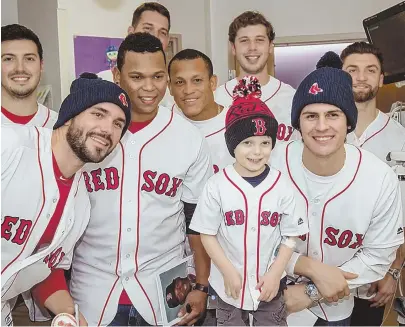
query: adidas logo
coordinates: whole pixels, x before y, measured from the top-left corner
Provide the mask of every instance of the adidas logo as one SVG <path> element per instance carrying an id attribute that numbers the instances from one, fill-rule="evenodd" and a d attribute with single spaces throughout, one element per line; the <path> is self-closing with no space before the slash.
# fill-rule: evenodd
<path id="1" fill-rule="evenodd" d="M 403 228 L 401 227 L 399 227 L 397 231 L 397 234 L 401 234 L 403 232 Z"/>
<path id="2" fill-rule="evenodd" d="M 298 223 L 298 225 L 300 225 L 304 223 L 303 219 L 301 218 L 299 218 Z"/>

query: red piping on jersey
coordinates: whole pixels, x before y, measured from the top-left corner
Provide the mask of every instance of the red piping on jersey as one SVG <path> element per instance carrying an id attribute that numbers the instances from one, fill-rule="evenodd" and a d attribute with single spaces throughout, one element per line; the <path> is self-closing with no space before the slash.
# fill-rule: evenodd
<path id="1" fill-rule="evenodd" d="M 281 174 L 281 172 L 280 171 L 275 181 L 268 190 L 265 191 L 261 196 L 259 200 L 258 220 L 258 229 L 257 248 L 257 260 L 256 273 L 257 283 L 259 283 L 259 276 L 260 256 L 260 220 L 262 200 L 265 195 L 270 192 L 273 188 L 278 182 L 280 178 Z M 260 290 L 261 293 L 261 287 L 259 290 Z"/>
<path id="2" fill-rule="evenodd" d="M 286 155 L 285 153 L 286 159 L 286 164 L 289 176 L 294 185 L 300 193 L 304 199 L 305 200 L 306 208 L 306 214 L 308 218 L 308 208 L 309 206 L 307 197 L 305 195 L 296 183 L 292 176 L 289 164 L 288 157 L 288 149 L 293 142 L 291 142 L 287 145 L 286 150 Z M 307 245 L 307 254 L 306 254 L 308 257 L 309 249 L 309 240 L 310 234 L 309 232 L 305 235 L 307 235 L 307 241 L 306 239 Z"/>
<path id="3" fill-rule="evenodd" d="M 242 309 L 243 308 L 245 292 L 246 283 L 247 269 L 247 239 L 246 234 L 247 236 L 248 216 L 248 208 L 246 195 L 244 193 L 229 177 L 225 169 L 223 171 L 225 176 L 228 180 L 242 195 L 244 199 L 246 216 L 245 221 L 244 242 L 244 268 L 243 277 L 242 292 L 240 308 Z"/>
<path id="4" fill-rule="evenodd" d="M 50 117 L 50 110 L 51 109 L 47 108 L 48 109 L 47 113 L 47 117 L 43 125 L 41 126 L 44 127 L 45 127 Z"/>
<path id="5" fill-rule="evenodd" d="M 83 177 L 83 173 L 81 173 L 77 184 L 76 190 L 74 196 L 75 197 L 76 197 L 80 183 L 81 178 Z"/>
<path id="6" fill-rule="evenodd" d="M 388 124 L 390 120 L 389 116 L 387 120 L 387 121 L 383 127 L 379 130 L 366 139 L 360 146 L 361 147 L 368 141 L 375 136 L 384 130 Z"/>
<path id="7" fill-rule="evenodd" d="M 233 99 L 233 97 L 230 93 L 227 88 L 227 82 L 226 84 L 225 82 L 224 87 L 229 96 Z"/>
<path id="8" fill-rule="evenodd" d="M 323 252 L 323 244 L 322 240 L 323 238 L 324 218 L 326 207 L 330 202 L 342 194 L 351 186 L 355 179 L 359 170 L 360 165 L 362 160 L 362 155 L 361 151 L 357 148 L 356 148 L 358 151 L 360 156 L 357 168 L 352 180 L 350 182 L 342 191 L 338 193 L 327 201 L 324 206 L 323 208 L 321 222 L 320 238 L 321 258 L 321 262 L 323 262 L 324 253 Z"/>
<path id="9" fill-rule="evenodd" d="M 125 155 L 124 148 L 120 140 L 119 144 L 121 148 L 122 158 L 122 175 L 120 189 L 120 195 L 119 216 L 119 229 L 118 234 L 117 255 L 117 259 L 116 264 L 115 273 L 117 276 L 117 278 L 113 284 L 113 285 L 108 295 L 101 314 L 99 321 L 97 325 L 100 326 L 104 315 L 105 310 L 110 299 L 112 293 L 119 279 L 118 270 L 119 261 L 120 255 L 120 243 L 121 239 L 122 221 L 122 200 L 124 176 L 125 169 L 124 167 L 125 159 Z"/>
<path id="10" fill-rule="evenodd" d="M 207 138 L 216 134 L 224 130 L 225 130 L 226 127 L 223 127 L 223 128 L 217 131 L 206 136 L 204 137 Z"/>
<path id="11" fill-rule="evenodd" d="M 279 85 L 276 91 L 267 99 L 262 102 L 266 102 L 272 98 L 277 94 L 281 87 L 281 81 L 279 81 Z"/>
<path id="12" fill-rule="evenodd" d="M 34 225 L 33 225 L 25 243 L 22 248 L 19 254 L 7 265 L 2 269 L 1 274 L 2 274 L 7 270 L 9 266 L 15 262 L 20 256 L 28 243 L 33 231 L 34 230 L 39 219 L 38 219 L 41 215 L 45 204 L 45 200 L 44 179 L 43 170 L 40 155 L 40 135 L 39 131 L 36 126 L 35 129 L 37 133 L 37 158 L 40 170 L 42 186 L 42 205 L 37 217 L 36 217 Z"/>
<path id="13" fill-rule="evenodd" d="M 143 145 L 139 153 L 138 166 L 138 183 L 137 187 L 138 191 L 138 197 L 137 202 L 138 200 L 137 225 L 137 242 L 135 254 L 135 267 L 136 265 L 134 276 L 142 290 L 147 299 L 152 311 L 154 319 L 155 325 L 157 325 L 157 320 L 156 315 L 151 302 L 145 290 L 141 284 L 137 276 L 138 268 L 138 264 L 137 260 L 139 247 L 140 231 L 140 197 L 141 191 L 140 193 L 141 175 L 141 159 L 142 153 L 145 147 L 157 137 L 166 130 L 166 128 L 171 124 L 174 115 L 174 111 L 172 109 L 171 116 L 169 122 L 165 125 L 163 129 Z"/>

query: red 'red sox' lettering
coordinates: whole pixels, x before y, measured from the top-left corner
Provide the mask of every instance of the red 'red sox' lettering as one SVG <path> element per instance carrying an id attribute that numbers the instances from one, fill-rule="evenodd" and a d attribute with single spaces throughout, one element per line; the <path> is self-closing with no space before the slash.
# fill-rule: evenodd
<path id="1" fill-rule="evenodd" d="M 178 189 L 183 181 L 184 180 L 174 177 L 170 177 L 167 173 L 163 173 L 159 175 L 156 171 L 147 170 L 143 174 L 144 183 L 141 188 L 142 191 L 150 192 L 154 192 L 160 195 L 164 194 L 165 195 L 171 197 L 175 197 Z"/>
<path id="2" fill-rule="evenodd" d="M 18 217 L 5 216 L 1 228 L 1 237 L 13 243 L 20 245 L 24 244 L 30 232 L 32 225 L 32 221 L 30 220 L 21 219 Z"/>
<path id="3" fill-rule="evenodd" d="M 277 134 L 277 139 L 281 141 L 288 141 L 291 137 L 293 133 L 293 129 L 292 126 L 287 126 L 284 124 L 279 124 Z"/>
<path id="4" fill-rule="evenodd" d="M 49 269 L 54 270 L 62 260 L 65 255 L 65 253 L 61 250 L 63 250 L 62 247 L 59 247 L 59 248 L 55 250 L 46 256 L 43 261 L 46 265 L 47 264 Z"/>
<path id="5" fill-rule="evenodd" d="M 352 249 L 356 249 L 362 246 L 364 235 L 357 233 L 353 234 L 353 232 L 349 230 L 345 230 L 340 233 L 340 230 L 332 227 L 328 227 L 325 231 L 326 237 L 324 240 L 324 243 L 333 246 L 337 246 L 340 248 L 344 248 L 348 247 Z"/>
<path id="6" fill-rule="evenodd" d="M 227 226 L 242 225 L 245 223 L 245 215 L 243 210 L 237 209 L 239 210 L 225 212 L 225 223 Z M 273 227 L 276 227 L 280 220 L 282 215 L 276 212 L 271 213 L 270 211 L 263 211 L 260 216 L 260 218 L 261 216 L 260 225 L 264 226 L 268 226 L 269 225 Z"/>
<path id="7" fill-rule="evenodd" d="M 113 167 L 110 167 L 102 169 L 101 168 L 94 170 L 89 173 L 83 172 L 84 181 L 88 192 L 90 193 L 94 191 L 95 192 L 102 190 L 116 190 L 119 185 L 120 179 L 117 168 Z"/>

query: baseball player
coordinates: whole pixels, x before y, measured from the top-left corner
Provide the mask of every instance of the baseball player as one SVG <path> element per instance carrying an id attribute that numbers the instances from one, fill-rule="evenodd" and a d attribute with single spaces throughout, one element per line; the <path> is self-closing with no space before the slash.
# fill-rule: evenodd
<path id="1" fill-rule="evenodd" d="M 235 90 L 235 100 L 227 112 L 225 138 L 229 153 L 237 160 L 233 165 L 229 165 L 208 181 L 201 196 L 191 223 L 190 228 L 201 233 L 201 240 L 213 263 L 211 269 L 210 282 L 219 296 L 217 312 L 218 325 L 233 326 L 249 325 L 249 312 L 253 315 L 254 325 L 286 325 L 286 313 L 282 293 L 285 286 L 284 270 L 293 252 L 295 237 L 307 233 L 308 229 L 305 212 L 297 210 L 292 189 L 278 170 L 271 168 L 267 165 L 272 149 L 276 142 L 278 123 L 265 103 L 260 100 L 260 85 L 255 77 L 244 77 Z"/>
<path id="2" fill-rule="evenodd" d="M 234 162 L 234 158 L 230 155 L 226 145 L 224 136 L 225 130 L 225 119 L 228 108 L 221 106 L 215 102 L 213 94 L 217 84 L 217 77 L 213 73 L 213 66 L 210 58 L 200 51 L 192 49 L 186 49 L 177 53 L 170 62 L 168 68 L 170 80 L 169 89 L 176 103 L 172 109 L 183 114 L 183 116 L 200 130 L 206 139 L 209 146 L 214 173 L 216 173 L 230 164 Z"/>
<path id="3" fill-rule="evenodd" d="M 164 51 L 166 51 L 169 44 L 169 32 L 171 25 L 170 13 L 163 5 L 157 2 L 145 2 L 136 8 L 134 12 L 131 24 L 128 28 L 128 34 L 143 32 L 149 33 L 157 38 L 161 41 Z M 170 94 L 170 92 L 167 88 L 165 94 L 161 101 L 160 105 L 164 106 L 168 108 L 172 108 L 174 101 Z M 98 73 L 98 76 L 103 79 L 114 82 L 113 72 L 109 69 Z"/>
<path id="4" fill-rule="evenodd" d="M 156 274 L 183 257 L 186 232 L 193 250 L 196 272 L 196 287 L 188 294 L 185 304 L 191 306 L 191 312 L 178 323 L 193 324 L 205 310 L 210 262 L 198 235 L 191 235 L 188 225 L 203 186 L 212 174 L 212 170 L 207 146 L 199 130 L 171 110 L 159 105 L 167 85 L 165 55 L 160 40 L 147 33 L 129 34 L 119 48 L 117 66 L 114 71 L 114 79 L 130 95 L 132 106 L 132 121 L 120 144 L 102 164 L 88 165 L 83 175 L 91 201 L 91 217 L 81 241 L 76 248 L 72 266 L 71 293 L 89 325 L 156 325 L 162 322 L 156 280 Z"/>
<path id="5" fill-rule="evenodd" d="M 64 280 L 63 269 L 69 269 L 73 249 L 89 220 L 90 204 L 81 170 L 85 163 L 100 162 L 113 150 L 126 130 L 131 119 L 130 114 L 129 98 L 123 90 L 113 83 L 99 79 L 94 75 L 95 79 L 79 78 L 72 83 L 70 95 L 62 103 L 54 130 L 31 126 L 2 126 L 1 172 L 2 186 L 2 231 L 1 235 L 2 259 L 1 281 L 2 289 L 2 325 L 12 325 L 11 311 L 18 295 L 22 293 L 27 300 L 33 295 L 37 300 L 46 299 L 45 308 L 56 314 L 73 310 L 73 302 L 69 294 Z M 61 292 L 54 294 L 41 282 L 50 276 L 54 278 L 48 285 L 59 278 Z M 33 304 L 29 307 L 32 321 L 40 311 Z M 86 323 L 82 317 L 80 323 Z"/>
<path id="6" fill-rule="evenodd" d="M 295 91 L 291 86 L 284 83 L 269 75 L 267 71 L 267 65 L 269 54 L 273 52 L 274 48 L 273 42 L 275 35 L 272 25 L 263 15 L 257 12 L 247 11 L 240 15 L 230 24 L 228 36 L 232 47 L 232 52 L 236 60 L 240 66 L 240 73 L 238 77 L 227 82 L 215 91 L 215 101 L 223 106 L 228 106 L 232 104 L 233 89 L 241 78 L 246 75 L 251 75 L 257 77 L 262 87 L 262 100 L 272 111 L 279 124 L 277 135 L 278 144 L 300 137 L 294 130 L 290 122 L 291 104 Z"/>
<path id="7" fill-rule="evenodd" d="M 2 91 L 1 95 L 2 111 L 1 120 L 2 124 L 14 124 L 34 126 L 51 128 L 55 124 L 57 117 L 57 113 L 47 108 L 43 105 L 37 102 L 37 90 L 40 80 L 43 67 L 43 49 L 38 37 L 33 31 L 21 25 L 16 24 L 1 26 L 1 56 L 2 60 L 1 71 L 1 79 Z"/>
<path id="8" fill-rule="evenodd" d="M 286 303 L 291 313 L 309 307 L 314 324 L 318 326 L 332 325 L 349 326 L 353 305 L 353 297 L 349 291 L 383 278 L 395 258 L 395 252 L 403 242 L 402 209 L 399 183 L 396 175 L 390 167 L 369 152 L 351 145 L 345 144 L 346 134 L 356 129 L 357 111 L 352 91 L 352 80 L 349 74 L 339 69 L 327 67 L 321 67 L 308 75 L 299 86 L 293 100 L 291 119 L 293 126 L 299 130 L 302 136 L 302 140 L 291 142 L 283 146 L 283 154 L 277 158 L 273 158 L 273 163 L 289 176 L 290 183 L 295 192 L 297 202 L 305 206 L 309 222 L 309 233 L 301 236 L 297 244 L 297 252 L 293 256 L 287 269 L 288 274 L 306 277 L 306 282 L 288 287 L 285 293 Z"/>
<path id="9" fill-rule="evenodd" d="M 166 288 L 166 301 L 169 308 L 174 308 L 184 303 L 188 294 L 193 288 L 196 283 L 196 276 L 189 273 L 187 277 L 176 277 Z"/>
<path id="10" fill-rule="evenodd" d="M 389 153 L 393 151 L 405 151 L 405 128 L 376 107 L 376 98 L 379 89 L 383 84 L 384 73 L 382 53 L 372 45 L 364 42 L 357 42 L 350 45 L 343 50 L 341 56 L 343 63 L 343 69 L 352 76 L 353 84 L 353 93 L 358 113 L 358 120 L 355 131 L 347 135 L 347 142 L 369 151 L 391 166 L 396 162 L 387 159 Z M 404 259 L 399 248 L 396 258 L 388 272 L 383 279 L 372 284 L 368 293 L 368 300 L 355 297 L 355 304 L 351 323 L 355 326 L 363 325 L 380 326 L 383 320 L 385 306 L 395 293 Z M 402 197 L 405 206 L 405 192 Z M 404 187 L 405 182 L 400 182 Z M 370 299 L 370 295 L 375 295 Z"/>

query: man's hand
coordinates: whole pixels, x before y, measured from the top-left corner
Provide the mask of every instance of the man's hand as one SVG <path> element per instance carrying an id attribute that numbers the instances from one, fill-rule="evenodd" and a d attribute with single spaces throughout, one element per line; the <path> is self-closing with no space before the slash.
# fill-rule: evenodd
<path id="1" fill-rule="evenodd" d="M 181 326 L 188 325 L 190 326 L 196 324 L 197 320 L 201 318 L 206 309 L 207 303 L 207 294 L 201 291 L 197 290 L 193 290 L 187 295 L 186 300 L 178 315 L 178 316 L 184 318 L 175 325 Z M 187 312 L 187 308 L 188 304 L 191 309 L 191 312 Z"/>
<path id="2" fill-rule="evenodd" d="M 231 268 L 233 269 L 229 269 L 223 277 L 224 277 L 224 281 L 225 291 L 226 295 L 235 299 L 235 300 L 239 298 L 240 293 L 242 286 L 242 279 L 238 271 L 233 267 Z"/>
<path id="3" fill-rule="evenodd" d="M 280 283 L 280 276 L 272 271 L 270 267 L 270 270 L 264 274 L 264 275 L 259 278 L 259 282 L 256 286 L 256 290 L 261 288 L 261 292 L 258 301 L 262 301 L 269 302 L 277 295 L 279 289 Z"/>
<path id="4" fill-rule="evenodd" d="M 348 286 L 347 279 L 354 279 L 358 277 L 358 275 L 348 272 L 343 271 L 337 267 L 336 267 L 321 263 L 320 263 L 316 270 L 316 274 L 312 278 L 312 280 L 315 284 L 318 290 L 326 301 L 331 302 L 336 302 L 341 299 L 350 294 L 350 291 Z"/>
<path id="5" fill-rule="evenodd" d="M 394 294 L 395 294 L 397 283 L 391 275 L 388 272 L 383 279 L 376 282 L 372 283 L 368 291 L 367 296 L 370 296 L 376 293 L 376 295 L 372 298 L 368 300 L 372 302 L 371 307 L 381 307 L 387 304 Z"/>
<path id="6" fill-rule="evenodd" d="M 298 285 L 287 286 L 287 288 L 284 292 L 284 297 L 287 309 L 288 314 L 301 311 L 311 306 L 313 302 L 305 292 L 305 284 L 296 284 Z"/>

